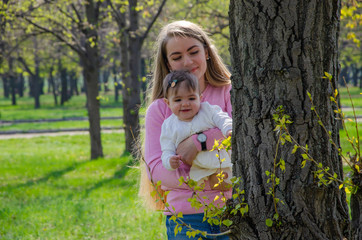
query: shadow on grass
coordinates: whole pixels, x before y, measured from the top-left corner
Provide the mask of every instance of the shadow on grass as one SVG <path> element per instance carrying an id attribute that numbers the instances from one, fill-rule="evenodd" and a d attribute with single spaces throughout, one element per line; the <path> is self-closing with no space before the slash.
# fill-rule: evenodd
<path id="1" fill-rule="evenodd" d="M 91 187 L 85 190 L 85 194 L 84 195 L 85 198 L 88 197 L 91 192 L 100 188 L 104 186 L 117 179 L 121 179 L 125 177 L 127 173 L 135 164 L 133 158 L 129 156 L 131 155 L 128 153 L 123 153 L 121 157 L 129 157 L 129 161 L 128 161 L 122 165 L 122 167 L 116 171 L 112 177 L 105 179 L 102 180 L 98 182 Z M 122 182 L 119 186 L 128 186 L 130 185 Z"/>
<path id="2" fill-rule="evenodd" d="M 83 161 L 85 162 L 76 163 L 70 166 L 60 170 L 53 171 L 42 177 L 34 179 L 31 179 L 24 183 L 13 185 L 14 186 L 9 185 L 5 185 L 4 187 L 10 189 L 14 189 L 24 187 L 31 187 L 31 186 L 46 182 L 50 179 L 58 179 L 67 173 L 72 171 L 76 169 L 78 167 L 90 161 Z"/>

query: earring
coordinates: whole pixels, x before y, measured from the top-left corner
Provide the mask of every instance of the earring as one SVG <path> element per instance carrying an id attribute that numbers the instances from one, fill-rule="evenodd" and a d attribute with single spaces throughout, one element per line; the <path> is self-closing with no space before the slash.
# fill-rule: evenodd
<path id="1" fill-rule="evenodd" d="M 207 60 L 211 60 L 210 59 L 209 55 L 206 60 L 209 61 Z"/>

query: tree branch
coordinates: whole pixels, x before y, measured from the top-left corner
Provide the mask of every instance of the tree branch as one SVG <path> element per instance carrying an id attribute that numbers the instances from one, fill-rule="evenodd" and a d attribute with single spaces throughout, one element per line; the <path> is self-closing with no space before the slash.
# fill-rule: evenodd
<path id="1" fill-rule="evenodd" d="M 54 31 L 51 30 L 34 22 L 30 19 L 26 18 L 24 18 L 27 22 L 40 29 L 47 33 L 49 33 L 56 37 L 59 40 L 67 45 L 73 50 L 79 54 L 82 55 L 84 55 L 85 49 L 84 51 L 80 45 L 75 45 L 71 43 L 64 38 L 59 34 Z"/>
<path id="2" fill-rule="evenodd" d="M 163 0 L 159 8 L 158 9 L 157 13 L 156 13 L 151 21 L 148 26 L 147 29 L 141 37 L 140 42 L 141 47 L 144 41 L 151 29 L 153 25 L 159 16 L 162 11 L 163 8 L 167 0 Z"/>

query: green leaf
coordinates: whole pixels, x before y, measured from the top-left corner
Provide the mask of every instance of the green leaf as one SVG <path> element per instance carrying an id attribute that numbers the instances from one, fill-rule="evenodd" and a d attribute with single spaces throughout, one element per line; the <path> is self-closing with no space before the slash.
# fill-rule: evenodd
<path id="1" fill-rule="evenodd" d="M 225 220 L 224 219 L 222 223 L 226 226 L 228 227 L 232 225 L 233 221 L 232 221 L 228 219 Z"/>
<path id="2" fill-rule="evenodd" d="M 297 151 L 298 147 L 299 149 L 298 145 L 294 145 L 294 147 L 292 151 L 292 155 L 293 154 Z"/>
<path id="3" fill-rule="evenodd" d="M 312 99 L 311 94 L 308 90 L 307 92 L 307 96 L 308 94 L 309 99 Z"/>
<path id="4" fill-rule="evenodd" d="M 268 218 L 267 220 L 266 218 L 266 224 L 268 227 L 272 227 L 273 223 L 272 219 Z"/>

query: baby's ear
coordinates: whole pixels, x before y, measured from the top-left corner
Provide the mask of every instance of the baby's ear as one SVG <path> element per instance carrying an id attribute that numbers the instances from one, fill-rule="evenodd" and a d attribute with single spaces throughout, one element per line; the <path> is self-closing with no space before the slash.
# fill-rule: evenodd
<path id="1" fill-rule="evenodd" d="M 169 107 L 169 100 L 167 98 L 163 98 L 163 100 Z"/>
<path id="2" fill-rule="evenodd" d="M 200 100 L 204 99 L 203 98 L 203 94 L 200 94 Z"/>

